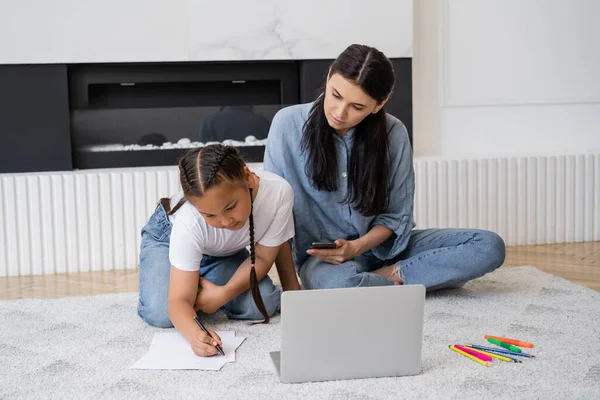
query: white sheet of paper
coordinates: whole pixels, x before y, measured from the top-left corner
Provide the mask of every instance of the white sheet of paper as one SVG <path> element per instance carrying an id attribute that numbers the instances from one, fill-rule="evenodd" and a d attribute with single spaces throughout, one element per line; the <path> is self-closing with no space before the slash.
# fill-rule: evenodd
<path id="1" fill-rule="evenodd" d="M 216 331 L 223 343 L 223 349 L 225 356 L 218 355 L 211 357 L 200 357 L 195 354 L 186 339 L 178 332 L 166 332 L 156 333 L 151 343 L 150 348 L 147 353 L 130 368 L 135 369 L 191 369 L 214 370 L 220 370 L 225 363 L 235 361 L 235 351 L 245 339 L 245 337 L 236 337 L 234 331 Z"/>

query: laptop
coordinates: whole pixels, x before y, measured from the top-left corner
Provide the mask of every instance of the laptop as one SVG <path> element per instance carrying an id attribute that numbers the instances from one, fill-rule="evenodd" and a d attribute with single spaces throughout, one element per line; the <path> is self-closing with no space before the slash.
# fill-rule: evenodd
<path id="1" fill-rule="evenodd" d="M 394 286 L 287 291 L 282 294 L 281 313 L 281 351 L 270 353 L 282 383 L 289 383 L 413 375 L 420 374 L 425 296 L 425 287 L 421 285 L 398 285 Z"/>

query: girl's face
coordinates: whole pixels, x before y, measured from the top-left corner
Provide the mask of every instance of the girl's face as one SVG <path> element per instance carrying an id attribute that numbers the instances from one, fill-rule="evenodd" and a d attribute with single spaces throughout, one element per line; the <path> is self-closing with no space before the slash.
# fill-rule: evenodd
<path id="1" fill-rule="evenodd" d="M 372 113 L 377 113 L 385 104 L 387 99 L 378 104 L 377 101 L 364 92 L 360 86 L 353 82 L 345 79 L 340 74 L 334 73 L 328 78 L 326 86 L 324 102 L 324 111 L 329 125 L 341 136 L 345 135 L 348 131 L 360 123 L 366 117 Z"/>
<path id="2" fill-rule="evenodd" d="M 227 182 L 213 187 L 206 191 L 202 197 L 197 197 L 188 199 L 200 213 L 208 224 L 213 227 L 219 229 L 226 229 L 234 231 L 241 229 L 249 217 L 252 203 L 250 197 L 249 189 L 252 185 L 254 177 L 248 168 L 244 167 L 245 176 L 243 181 L 233 182 Z"/>

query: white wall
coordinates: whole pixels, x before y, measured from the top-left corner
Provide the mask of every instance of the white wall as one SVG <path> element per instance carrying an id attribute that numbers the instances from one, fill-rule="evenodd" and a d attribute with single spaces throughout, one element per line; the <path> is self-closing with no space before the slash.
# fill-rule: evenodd
<path id="1" fill-rule="evenodd" d="M 376 46 L 390 57 L 412 57 L 412 0 L 371 0 L 367 5 L 361 0 L 350 0 L 340 3 L 336 0 L 309 0 L 295 1 L 265 0 L 254 1 L 242 0 L 209 1 L 189 0 L 110 0 L 94 1 L 72 0 L 0 0 L 0 64 L 31 63 L 68 63 L 150 61 L 198 61 L 280 59 L 311 59 L 334 58 L 347 46 L 356 42 Z"/>
<path id="2" fill-rule="evenodd" d="M 600 0 L 432 0 L 415 2 L 414 74 L 415 156 L 476 156 L 554 153 L 577 153 L 600 149 L 600 25 L 597 20 L 600 13 Z"/>

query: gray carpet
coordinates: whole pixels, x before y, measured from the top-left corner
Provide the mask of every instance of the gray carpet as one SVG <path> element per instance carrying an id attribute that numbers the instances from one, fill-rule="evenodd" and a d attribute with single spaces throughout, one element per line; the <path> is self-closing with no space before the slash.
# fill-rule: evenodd
<path id="1" fill-rule="evenodd" d="M 221 371 L 149 371 L 128 369 L 148 350 L 155 329 L 145 326 L 136 315 L 136 293 L 47 300 L 0 301 L 0 398 L 11 399 L 27 398 L 34 399 L 57 398 L 91 399 L 184 398 L 208 399 L 257 398 L 361 399 L 400 398 L 489 398 L 600 399 L 600 293 L 542 272 L 531 267 L 501 269 L 460 289 L 427 295 L 422 370 L 420 376 L 286 385 L 279 383 L 268 352 L 279 349 L 279 316 L 270 325 L 254 325 L 226 320 L 221 314 L 206 322 L 215 329 L 232 330 L 248 338 L 238 349 L 235 363 L 226 364 Z M 448 344 L 472 342 L 483 344 L 483 334 L 504 335 L 534 342 L 537 358 L 514 364 L 495 361 L 487 368 L 449 350 Z M 356 346 L 368 352 L 370 338 Z"/>

